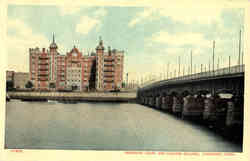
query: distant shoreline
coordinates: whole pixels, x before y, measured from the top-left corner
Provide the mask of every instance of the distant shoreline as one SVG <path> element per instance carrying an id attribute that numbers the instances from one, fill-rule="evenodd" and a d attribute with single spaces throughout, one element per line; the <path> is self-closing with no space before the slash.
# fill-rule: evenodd
<path id="1" fill-rule="evenodd" d="M 117 93 L 113 92 L 106 92 L 108 93 L 100 92 L 87 93 L 85 92 L 37 92 L 7 92 L 8 96 L 12 99 L 19 99 L 23 101 L 45 101 L 52 100 L 64 102 L 91 102 L 136 102 L 136 93 L 131 93 L 133 92 L 128 93 L 122 92 Z"/>

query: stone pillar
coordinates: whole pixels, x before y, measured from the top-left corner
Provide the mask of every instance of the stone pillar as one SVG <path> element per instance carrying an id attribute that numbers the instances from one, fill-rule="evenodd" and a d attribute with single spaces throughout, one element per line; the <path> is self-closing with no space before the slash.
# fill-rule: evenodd
<path id="1" fill-rule="evenodd" d="M 142 95 L 140 97 L 140 101 L 142 102 L 140 102 L 143 106 L 144 104 L 144 96 Z"/>
<path id="2" fill-rule="evenodd" d="M 227 113 L 226 122 L 226 126 L 231 126 L 234 124 L 235 118 L 234 120 L 235 116 L 235 110 L 233 109 L 235 109 L 233 101 L 229 101 L 228 103 L 227 101 L 228 106 Z"/>
<path id="3" fill-rule="evenodd" d="M 205 97 L 201 95 L 198 95 L 195 100 L 196 102 L 197 113 L 200 113 L 198 114 L 200 117 L 201 120 L 202 118 L 202 116 L 204 111 L 205 101 L 204 103 Z"/>
<path id="4" fill-rule="evenodd" d="M 207 97 L 204 101 L 204 108 L 203 115 L 203 119 L 206 124 L 210 124 L 212 122 L 216 119 L 216 107 L 214 103 L 214 98 L 212 97 L 208 98 Z"/>
<path id="5" fill-rule="evenodd" d="M 201 119 L 202 115 L 203 115 L 204 103 L 204 99 L 202 97 L 198 97 L 196 98 L 193 96 L 188 95 L 188 96 L 185 97 L 184 100 L 183 106 L 182 117 L 184 119 L 188 117 L 188 118 Z"/>
<path id="6" fill-rule="evenodd" d="M 151 107 L 155 108 L 156 99 L 156 95 L 155 97 L 153 94 L 152 99 Z"/>
<path id="7" fill-rule="evenodd" d="M 147 99 L 147 106 L 150 106 L 150 96 L 148 96 Z"/>
<path id="8" fill-rule="evenodd" d="M 151 97 L 149 96 L 148 95 L 147 101 L 147 105 L 150 106 Z"/>
<path id="9" fill-rule="evenodd" d="M 148 96 L 145 96 L 145 103 L 144 103 L 147 107 L 148 105 Z"/>
<path id="10" fill-rule="evenodd" d="M 155 98 L 155 108 L 159 109 L 160 107 L 159 108 L 159 103 L 160 97 L 158 96 L 156 97 Z"/>
<path id="11" fill-rule="evenodd" d="M 152 107 L 153 103 L 153 97 L 151 95 L 149 98 L 149 106 Z"/>
<path id="12" fill-rule="evenodd" d="M 225 133 L 230 135 L 227 135 L 232 139 L 236 140 L 238 143 L 238 141 L 242 142 L 243 138 L 243 122 L 244 108 L 243 97 L 240 97 L 232 99 L 227 102 L 228 104 L 227 114 L 226 118 L 226 122 Z"/>
<path id="13" fill-rule="evenodd" d="M 142 103 L 140 104 L 145 105 L 145 96 L 142 96 Z"/>
<path id="14" fill-rule="evenodd" d="M 149 103 L 149 97 L 147 95 L 145 98 L 145 105 L 147 105 L 148 107 Z"/>
<path id="15" fill-rule="evenodd" d="M 174 96 L 173 99 L 172 112 L 176 114 L 179 113 L 183 112 L 182 111 L 182 108 L 183 104 L 182 97 L 178 96 Z"/>
<path id="16" fill-rule="evenodd" d="M 243 114 L 244 116 L 243 110 L 244 106 L 243 101 L 244 100 L 239 98 L 235 98 L 230 100 L 227 102 L 228 107 L 227 110 L 226 122 L 226 126 L 243 126 Z"/>
<path id="17" fill-rule="evenodd" d="M 162 106 L 162 100 L 163 96 L 160 95 L 159 98 L 159 104 L 158 102 L 159 106 L 158 104 L 159 108 L 159 109 L 163 109 L 161 108 Z"/>
<path id="18" fill-rule="evenodd" d="M 214 123 L 215 128 L 219 131 L 223 131 L 224 128 L 225 130 L 226 122 L 226 118 L 228 106 L 228 103 L 229 99 L 225 99 L 218 97 L 217 96 L 214 100 L 216 108 L 216 119 Z"/>
<path id="19" fill-rule="evenodd" d="M 155 106 L 157 109 L 161 109 L 161 107 L 162 101 L 161 103 L 162 97 L 158 94 L 156 97 L 155 102 Z"/>
<path id="20" fill-rule="evenodd" d="M 166 96 L 162 96 L 161 99 L 161 109 L 163 110 L 167 109 L 165 108 L 166 106 Z"/>
<path id="21" fill-rule="evenodd" d="M 173 97 L 169 95 L 168 94 L 165 98 L 165 103 L 163 105 L 163 109 L 169 112 L 172 112 L 173 101 Z"/>

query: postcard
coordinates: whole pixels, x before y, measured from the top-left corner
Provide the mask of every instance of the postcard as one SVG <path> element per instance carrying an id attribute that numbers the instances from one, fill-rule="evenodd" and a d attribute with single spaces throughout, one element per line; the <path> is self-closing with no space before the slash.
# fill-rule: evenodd
<path id="1" fill-rule="evenodd" d="M 247 157 L 248 130 L 246 126 L 248 118 L 247 99 L 247 81 L 248 45 L 248 2 L 239 2 L 229 1 L 197 3 L 193 1 L 177 2 L 130 2 L 124 1 L 110 2 L 47 2 L 23 1 L 22 3 L 12 2 L 3 2 L 2 13 L 1 66 L 2 100 L 1 125 L 2 147 L 0 160 L 7 161 L 18 160 L 22 161 L 37 160 L 143 160 L 180 160 L 220 159 L 243 160 Z"/>

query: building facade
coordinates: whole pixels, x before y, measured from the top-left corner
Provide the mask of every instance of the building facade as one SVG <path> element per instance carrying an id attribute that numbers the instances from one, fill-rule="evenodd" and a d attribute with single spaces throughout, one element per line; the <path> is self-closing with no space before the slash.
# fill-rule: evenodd
<path id="1" fill-rule="evenodd" d="M 30 49 L 30 79 L 33 84 L 34 88 L 37 89 L 44 90 L 48 90 L 49 86 L 50 70 L 50 59 L 48 51 L 47 50 L 46 52 L 44 47 L 41 52 L 39 48 L 34 48 L 36 49 Z"/>
<path id="2" fill-rule="evenodd" d="M 14 71 L 6 71 L 6 81 L 10 81 L 8 82 L 12 81 L 13 83 L 14 77 Z"/>
<path id="3" fill-rule="evenodd" d="M 56 90 L 62 90 L 66 89 L 66 56 L 64 55 L 58 55 L 56 60 L 57 64 L 57 74 L 56 79 L 57 77 L 56 82 Z"/>
<path id="4" fill-rule="evenodd" d="M 67 52 L 66 59 L 66 87 L 69 89 L 80 91 L 82 90 L 82 75 L 84 74 L 82 68 L 82 53 L 74 46 L 72 50 L 68 53 Z"/>
<path id="5" fill-rule="evenodd" d="M 30 79 L 29 74 L 30 73 L 20 72 L 10 71 L 6 71 L 6 78 L 7 86 L 11 87 L 10 86 L 12 87 L 10 88 L 21 89 L 25 89 L 26 87 L 26 85 Z"/>
<path id="6" fill-rule="evenodd" d="M 19 89 L 24 89 L 27 87 L 25 87 L 29 80 L 29 73 L 21 72 L 15 72 L 14 75 L 14 88 Z"/>
<path id="7" fill-rule="evenodd" d="M 49 50 L 42 49 L 36 48 L 29 50 L 30 58 L 30 79 L 33 84 L 35 89 L 40 90 L 63 90 L 86 91 L 107 91 L 118 90 L 122 88 L 123 75 L 123 71 L 124 51 L 119 51 L 115 49 L 111 50 L 110 46 L 106 52 L 101 38 L 95 52 L 85 55 L 81 52 L 74 46 L 71 51 L 66 53 L 66 55 L 61 55 L 57 50 L 58 48 L 53 35 L 53 40 L 49 47 Z"/>
<path id="8" fill-rule="evenodd" d="M 124 51 L 118 51 L 115 49 L 111 50 L 109 46 L 107 52 L 105 52 L 105 48 L 104 48 L 102 40 L 100 40 L 99 44 L 96 48 L 97 57 L 96 60 L 96 89 L 101 90 L 113 90 L 120 89 L 122 88 L 123 74 Z"/>

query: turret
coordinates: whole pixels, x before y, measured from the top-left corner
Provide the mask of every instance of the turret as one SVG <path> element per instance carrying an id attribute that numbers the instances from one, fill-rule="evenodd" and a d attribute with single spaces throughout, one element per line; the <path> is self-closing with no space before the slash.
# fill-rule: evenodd
<path id="1" fill-rule="evenodd" d="M 111 56 L 111 47 L 109 45 L 108 50 L 108 55 Z"/>
<path id="2" fill-rule="evenodd" d="M 96 48 L 97 53 L 98 53 L 102 52 L 103 54 L 104 49 L 105 49 L 103 45 L 103 42 L 100 36 L 99 40 L 99 44 Z"/>
<path id="3" fill-rule="evenodd" d="M 50 45 L 50 49 L 57 49 L 58 48 L 56 43 L 55 42 L 55 38 L 53 33 L 53 40 L 51 44 Z"/>

